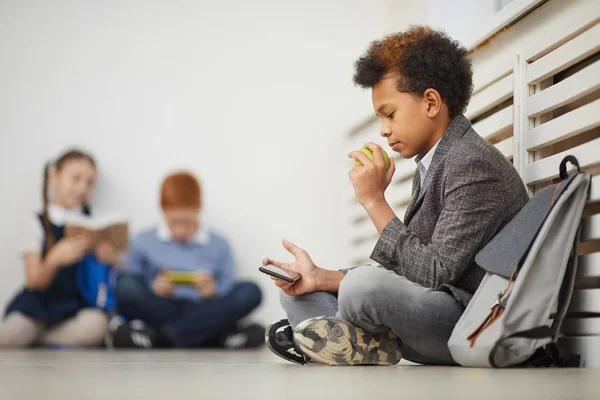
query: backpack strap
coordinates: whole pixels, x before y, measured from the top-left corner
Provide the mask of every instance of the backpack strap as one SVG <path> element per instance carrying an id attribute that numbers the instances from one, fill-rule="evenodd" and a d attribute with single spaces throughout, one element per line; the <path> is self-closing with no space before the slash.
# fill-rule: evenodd
<path id="1" fill-rule="evenodd" d="M 560 290 L 559 295 L 557 311 L 552 324 L 550 327 L 553 341 L 557 341 L 562 323 L 568 310 L 575 284 L 577 270 L 579 257 L 578 250 L 581 234 L 581 223 L 577 230 L 570 256 Z"/>
<path id="2" fill-rule="evenodd" d="M 563 159 L 560 164 L 559 168 L 559 172 L 561 180 L 565 181 L 568 177 L 567 169 L 566 166 L 567 162 L 570 162 L 577 167 L 577 172 L 580 173 L 581 169 L 578 161 L 575 156 L 571 155 L 566 155 Z"/>

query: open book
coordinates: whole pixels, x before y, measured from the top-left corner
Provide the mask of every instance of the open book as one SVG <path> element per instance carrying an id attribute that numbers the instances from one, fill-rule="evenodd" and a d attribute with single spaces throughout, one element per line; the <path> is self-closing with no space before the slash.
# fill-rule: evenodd
<path id="1" fill-rule="evenodd" d="M 111 241 L 119 252 L 126 251 L 128 246 L 128 222 L 123 216 L 110 216 L 108 217 L 82 217 L 68 220 L 65 229 L 65 238 L 76 236 L 82 233 L 92 233 L 94 236 L 94 245 L 103 240 Z"/>

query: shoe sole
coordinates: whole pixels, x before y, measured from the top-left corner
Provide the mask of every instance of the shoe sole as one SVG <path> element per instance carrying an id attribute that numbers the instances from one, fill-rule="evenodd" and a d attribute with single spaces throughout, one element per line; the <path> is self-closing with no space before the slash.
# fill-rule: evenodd
<path id="1" fill-rule="evenodd" d="M 270 324 L 265 331 L 265 342 L 270 351 L 277 356 L 282 359 L 299 365 L 303 365 L 303 363 L 290 358 L 286 357 L 277 351 L 275 350 L 270 341 L 269 334 L 271 330 L 274 325 L 279 324 L 280 320 L 278 322 Z"/>
<path id="2" fill-rule="evenodd" d="M 369 365 L 395 365 L 401 360 L 402 352 L 402 346 L 400 340 L 392 330 L 384 333 L 370 333 L 336 317 L 319 317 L 304 321 L 297 327 L 294 336 L 295 343 L 309 358 L 320 363 L 334 366 Z"/>

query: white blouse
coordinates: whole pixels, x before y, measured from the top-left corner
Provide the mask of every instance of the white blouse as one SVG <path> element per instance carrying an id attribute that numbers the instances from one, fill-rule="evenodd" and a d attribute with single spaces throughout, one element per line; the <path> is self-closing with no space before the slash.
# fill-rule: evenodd
<path id="1" fill-rule="evenodd" d="M 23 254 L 32 252 L 41 253 L 43 250 L 43 243 L 45 236 L 45 232 L 37 213 L 36 213 L 27 221 L 24 232 L 23 242 L 22 250 Z M 84 216 L 82 207 L 77 207 L 69 209 L 51 203 L 48 207 L 49 218 L 52 223 L 59 226 L 64 226 L 69 219 L 76 218 L 80 218 Z"/>

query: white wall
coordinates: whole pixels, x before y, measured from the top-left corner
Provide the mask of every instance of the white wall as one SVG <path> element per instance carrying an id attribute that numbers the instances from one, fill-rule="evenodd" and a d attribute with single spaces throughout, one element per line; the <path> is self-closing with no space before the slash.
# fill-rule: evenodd
<path id="1" fill-rule="evenodd" d="M 453 1 L 441 0 L 429 0 L 428 15 L 428 23 L 434 28 L 443 30 L 454 39 L 463 41 L 463 39 L 478 33 L 485 27 L 481 26 L 496 12 L 497 0 L 457 0 Z"/>
<path id="2" fill-rule="evenodd" d="M 420 25 L 428 23 L 428 19 L 429 5 L 427 0 L 390 0 L 388 3 L 388 10 L 386 18 L 387 33 L 393 33 L 405 30 L 411 25 Z"/>
<path id="3" fill-rule="evenodd" d="M 23 282 L 22 266 L 18 250 L 23 222 L 39 204 L 42 164 L 73 144 L 92 151 L 99 164 L 100 179 L 93 204 L 96 209 L 128 213 L 134 232 L 155 222 L 158 216 L 157 195 L 160 179 L 172 169 L 189 168 L 200 176 L 205 188 L 206 220 L 231 240 L 242 277 L 254 279 L 264 288 L 265 300 L 256 318 L 266 322 L 281 316 L 275 287 L 256 270 L 263 256 L 290 259 L 280 247 L 280 239 L 287 238 L 308 249 L 318 265 L 332 269 L 342 267 L 349 245 L 340 203 L 348 199 L 342 194 L 347 187 L 346 169 L 351 165 L 341 144 L 344 130 L 370 107 L 370 94 L 352 86 L 352 64 L 368 43 L 385 32 L 387 1 L 346 1 L 344 6 L 324 1 L 98 1 L 18 1 L 0 1 L 0 181 L 2 185 L 0 247 L 0 303 L 4 304 Z"/>

